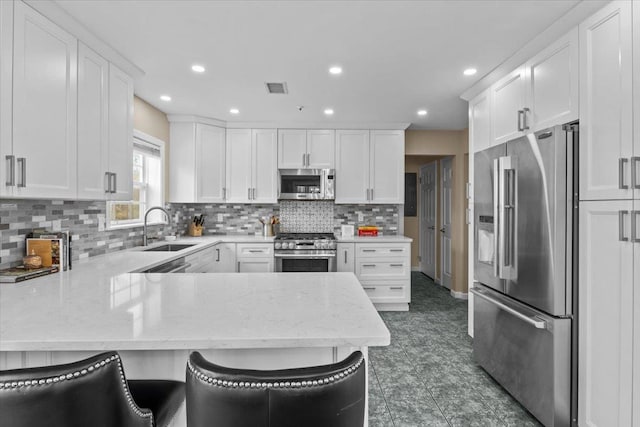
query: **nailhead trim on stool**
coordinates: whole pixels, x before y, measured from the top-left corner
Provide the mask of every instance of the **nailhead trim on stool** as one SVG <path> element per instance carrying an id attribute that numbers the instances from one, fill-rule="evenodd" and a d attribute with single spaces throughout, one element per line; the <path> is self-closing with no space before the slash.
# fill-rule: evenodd
<path id="1" fill-rule="evenodd" d="M 351 366 L 338 374 L 326 377 L 298 382 L 253 382 L 234 382 L 211 377 L 196 368 L 188 360 L 188 369 L 200 380 L 206 384 L 214 386 L 230 388 L 246 388 L 267 389 L 276 388 L 280 389 L 287 388 L 295 388 L 312 387 L 325 385 L 335 381 L 341 380 L 355 372 L 363 362 L 364 358 L 362 357 Z"/>
<path id="2" fill-rule="evenodd" d="M 57 376 L 30 380 L 7 382 L 0 382 L 0 389 L 19 389 L 25 387 L 29 387 L 47 385 L 57 383 L 61 381 L 73 380 L 82 376 L 90 374 L 96 370 L 112 362 L 117 362 L 121 383 L 129 406 L 137 415 L 143 418 L 149 418 L 151 426 L 153 423 L 153 414 L 149 411 L 143 411 L 138 407 L 129 391 L 121 361 L 119 355 L 113 355 L 84 369 Z"/>

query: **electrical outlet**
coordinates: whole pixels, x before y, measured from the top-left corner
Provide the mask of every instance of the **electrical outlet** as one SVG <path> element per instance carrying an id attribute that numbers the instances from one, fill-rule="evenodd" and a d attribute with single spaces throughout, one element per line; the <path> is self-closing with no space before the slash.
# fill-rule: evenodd
<path id="1" fill-rule="evenodd" d="M 103 214 L 97 214 L 98 226 L 98 231 L 105 231 L 105 215 Z"/>
<path id="2" fill-rule="evenodd" d="M 364 216 L 362 212 L 358 212 L 357 215 L 358 213 L 358 220 L 359 222 L 363 222 L 364 220 Z"/>

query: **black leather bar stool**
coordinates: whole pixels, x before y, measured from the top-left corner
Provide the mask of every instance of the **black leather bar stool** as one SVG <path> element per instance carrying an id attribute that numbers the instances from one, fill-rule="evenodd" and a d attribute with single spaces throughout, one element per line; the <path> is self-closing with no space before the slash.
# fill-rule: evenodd
<path id="1" fill-rule="evenodd" d="M 361 352 L 356 351 L 344 360 L 335 364 L 303 368 L 267 371 L 234 369 L 216 365 L 207 361 L 197 352 L 191 353 L 187 366 L 186 379 L 187 421 L 188 427 L 266 427 L 270 426 L 287 427 L 358 427 L 363 425 L 365 402 L 365 362 Z"/>
<path id="2" fill-rule="evenodd" d="M 120 357 L 116 352 L 106 352 L 75 363 L 41 367 L 0 371 L 0 427 L 35 427 L 39 426 L 56 427 L 166 427 L 184 400 L 184 383 L 179 381 L 149 380 L 126 380 Z"/>

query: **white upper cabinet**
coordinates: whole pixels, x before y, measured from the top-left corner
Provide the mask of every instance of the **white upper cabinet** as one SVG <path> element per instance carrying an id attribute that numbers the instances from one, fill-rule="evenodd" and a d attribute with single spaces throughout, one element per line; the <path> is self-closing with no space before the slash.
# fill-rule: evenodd
<path id="1" fill-rule="evenodd" d="M 404 131 L 394 130 L 372 130 L 370 133 L 370 149 L 369 153 L 370 165 L 370 191 L 369 200 L 371 203 L 394 204 L 404 204 Z"/>
<path id="2" fill-rule="evenodd" d="M 277 203 L 277 141 L 277 131 L 274 129 L 252 129 L 252 182 L 251 203 Z"/>
<path id="3" fill-rule="evenodd" d="M 133 80 L 83 44 L 79 42 L 78 74 L 78 198 L 94 200 L 132 200 L 132 155 L 133 133 Z"/>
<path id="4" fill-rule="evenodd" d="M 196 202 L 224 202 L 226 189 L 225 184 L 226 167 L 225 154 L 226 148 L 225 129 L 219 127 L 198 123 L 196 126 L 195 149 L 195 167 L 196 179 L 195 184 Z"/>
<path id="5" fill-rule="evenodd" d="M 363 203 L 396 204 L 404 203 L 404 131 L 387 130 L 337 130 L 336 135 L 336 203 Z"/>
<path id="6" fill-rule="evenodd" d="M 250 129 L 227 129 L 226 134 L 226 201 L 236 203 L 249 203 L 251 199 L 252 175 L 252 135 Z"/>
<path id="7" fill-rule="evenodd" d="M 526 67 L 527 96 L 526 105 L 530 110 L 527 115 L 527 123 L 533 132 L 578 119 L 579 103 L 579 35 L 578 28 L 575 28 L 527 62 Z"/>
<path id="8" fill-rule="evenodd" d="M 77 39 L 22 2 L 14 2 L 13 61 L 13 119 L 12 140 L 2 140 L 5 156 L 6 177 L 9 185 L 5 185 L 3 194 L 15 197 L 44 198 L 75 198 L 77 193 L 77 135 L 76 131 L 77 117 Z M 11 151 L 5 146 L 12 142 Z"/>
<path id="9" fill-rule="evenodd" d="M 369 130 L 338 130 L 336 133 L 336 178 L 335 203 L 364 203 L 368 202 L 369 196 L 369 170 L 370 166 L 369 159 Z"/>
<path id="10" fill-rule="evenodd" d="M 282 129 L 278 131 L 278 168 L 285 169 L 311 168 L 318 169 L 329 169 L 334 168 L 335 146 L 335 130 L 311 130 L 289 129 Z"/>
<path id="11" fill-rule="evenodd" d="M 228 129 L 226 141 L 226 169 L 227 201 L 238 203 L 277 203 L 277 133 L 275 129 Z"/>
<path id="12" fill-rule="evenodd" d="M 109 126 L 109 172 L 112 173 L 111 200 L 132 200 L 133 175 L 132 171 L 133 131 L 133 103 L 134 91 L 132 78 L 110 63 L 109 70 L 109 100 L 108 104 Z"/>
<path id="13" fill-rule="evenodd" d="M 481 151 L 491 146 L 492 141 L 491 128 L 491 94 L 490 90 L 486 90 L 469 102 L 469 126 L 470 142 L 473 152 Z"/>
<path id="14" fill-rule="evenodd" d="M 307 130 L 307 167 L 317 169 L 333 169 L 335 166 L 335 130 Z"/>
<path id="15" fill-rule="evenodd" d="M 490 145 L 496 145 L 505 142 L 522 135 L 527 128 L 526 124 L 525 95 L 525 91 L 526 87 L 525 82 L 526 68 L 522 65 L 508 75 L 504 77 L 491 87 L 493 103 L 492 125 L 494 142 Z"/>
<path id="16" fill-rule="evenodd" d="M 307 143 L 307 131 L 302 129 L 280 129 L 278 132 L 278 168 L 285 169 L 295 169 L 304 168 L 306 165 Z"/>
<path id="17" fill-rule="evenodd" d="M 12 163 L 15 167 L 15 158 L 12 158 L 13 154 L 12 131 L 12 84 L 13 28 L 13 2 L 0 1 L 0 113 L 0 180 L 0 197 L 7 197 L 12 195 L 15 184 L 15 171 L 11 171 Z"/>
<path id="18" fill-rule="evenodd" d="M 632 70 L 632 50 L 631 1 L 613 2 L 585 21 L 580 26 L 580 116 L 581 121 L 580 150 L 580 199 L 585 200 L 618 199 L 631 199 L 633 195 L 630 170 L 633 163 Z"/>
<path id="19" fill-rule="evenodd" d="M 109 174 L 108 101 L 108 86 L 109 62 L 82 43 L 79 43 L 78 54 L 78 199 L 103 200 L 108 199 L 110 178 Z"/>

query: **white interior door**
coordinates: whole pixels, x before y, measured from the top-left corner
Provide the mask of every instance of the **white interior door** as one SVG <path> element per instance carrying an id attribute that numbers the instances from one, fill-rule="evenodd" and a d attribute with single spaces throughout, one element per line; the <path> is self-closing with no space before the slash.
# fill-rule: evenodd
<path id="1" fill-rule="evenodd" d="M 436 249 L 435 245 L 436 241 L 436 218 L 437 200 L 436 196 L 437 186 L 437 163 L 435 161 L 421 167 L 420 172 L 420 230 L 420 267 L 422 272 L 433 279 L 435 279 L 436 261 Z"/>
<path id="2" fill-rule="evenodd" d="M 442 194 L 442 228 L 439 230 L 441 235 L 441 249 L 442 253 L 441 258 L 441 285 L 449 289 L 451 288 L 452 270 L 451 224 L 452 214 L 451 212 L 452 194 L 452 158 L 447 158 L 440 161 L 442 182 L 441 188 Z"/>

